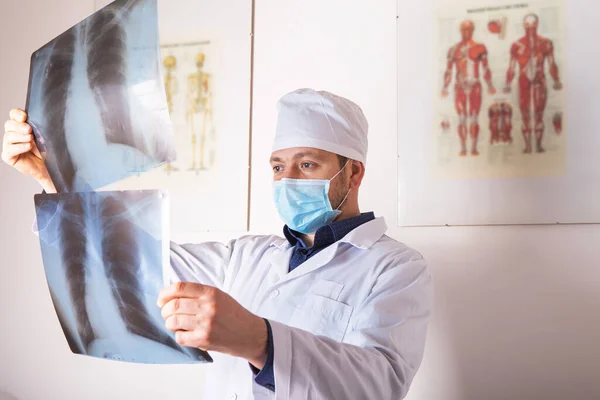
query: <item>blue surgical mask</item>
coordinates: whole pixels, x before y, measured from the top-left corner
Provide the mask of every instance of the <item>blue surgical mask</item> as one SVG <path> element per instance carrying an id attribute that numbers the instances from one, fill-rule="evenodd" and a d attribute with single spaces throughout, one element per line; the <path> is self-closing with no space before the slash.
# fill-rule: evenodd
<path id="1" fill-rule="evenodd" d="M 338 210 L 348 197 L 350 189 L 338 207 L 334 210 L 329 200 L 329 192 L 330 182 L 342 172 L 347 164 L 330 180 L 300 179 L 296 179 L 284 178 L 278 181 L 273 182 L 273 192 L 275 204 L 280 216 L 289 228 L 295 231 L 305 234 L 309 234 L 315 232 L 321 227 L 330 223 L 342 212 Z"/>

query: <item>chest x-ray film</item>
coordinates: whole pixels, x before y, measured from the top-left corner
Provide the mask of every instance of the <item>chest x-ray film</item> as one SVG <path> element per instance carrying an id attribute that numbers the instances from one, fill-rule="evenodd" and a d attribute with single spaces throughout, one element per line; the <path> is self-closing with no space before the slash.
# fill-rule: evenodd
<path id="1" fill-rule="evenodd" d="M 213 362 L 208 353 L 194 348 L 182 347 L 176 343 L 174 334 L 167 330 L 156 302 L 160 291 L 165 285 L 163 266 L 169 262 L 168 221 L 168 197 L 164 191 L 116 191 L 54 194 L 39 194 L 34 197 L 44 267 L 53 303 L 61 326 L 73 353 L 101 358 L 140 363 L 163 364 L 181 364 Z"/>
<path id="2" fill-rule="evenodd" d="M 33 54 L 31 60 L 29 87 L 26 107 L 38 146 L 58 192 L 71 192 L 97 189 L 136 173 L 145 171 L 175 159 L 172 130 L 166 99 L 159 68 L 159 49 L 157 0 L 118 0 L 103 8 L 48 43 Z"/>

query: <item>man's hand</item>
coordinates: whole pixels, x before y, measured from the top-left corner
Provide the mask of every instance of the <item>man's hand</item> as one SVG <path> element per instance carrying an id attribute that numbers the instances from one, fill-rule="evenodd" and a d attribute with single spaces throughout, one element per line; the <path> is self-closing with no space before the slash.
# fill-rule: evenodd
<path id="1" fill-rule="evenodd" d="M 261 318 L 249 312 L 230 296 L 217 288 L 196 283 L 184 282 L 178 282 L 162 290 L 159 295 L 157 303 L 161 310 L 167 329 L 175 333 L 177 343 L 184 346 L 216 351 L 245 359 L 258 369 L 263 369 L 267 355 L 267 331 L 266 322 Z"/>
<path id="2" fill-rule="evenodd" d="M 10 112 L 10 118 L 5 124 L 5 133 L 3 139 L 2 152 L 1 156 L 3 161 L 7 164 L 23 174 L 33 178 L 49 193 L 55 193 L 56 191 L 38 148 L 35 142 L 31 126 L 26 123 L 27 115 L 23 110 L 13 108 Z"/>

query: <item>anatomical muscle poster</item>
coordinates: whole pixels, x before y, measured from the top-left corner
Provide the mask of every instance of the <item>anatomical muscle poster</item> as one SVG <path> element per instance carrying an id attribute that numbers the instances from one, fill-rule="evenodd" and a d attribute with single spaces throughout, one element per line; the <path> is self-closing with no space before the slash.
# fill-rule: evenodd
<path id="1" fill-rule="evenodd" d="M 435 60 L 436 66 L 433 125 L 434 175 L 442 179 L 563 176 L 566 168 L 566 140 L 568 133 L 565 122 L 565 48 L 562 1 L 549 0 L 536 3 L 500 4 L 472 7 L 455 5 L 437 10 L 436 21 L 438 30 Z"/>
<path id="2" fill-rule="evenodd" d="M 600 56 L 592 51 L 590 40 L 598 29 L 597 17 L 579 2 L 559 0 L 512 1 L 508 0 L 422 0 L 418 4 L 397 0 L 398 82 L 398 225 L 403 226 L 501 225 L 600 223 L 600 169 L 598 159 L 600 140 L 596 127 L 600 125 L 598 106 Z"/>

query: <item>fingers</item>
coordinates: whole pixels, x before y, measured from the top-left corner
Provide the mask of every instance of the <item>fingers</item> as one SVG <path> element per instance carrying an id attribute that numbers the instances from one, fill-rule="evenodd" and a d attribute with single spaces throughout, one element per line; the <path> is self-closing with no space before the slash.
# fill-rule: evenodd
<path id="1" fill-rule="evenodd" d="M 209 343 L 208 339 L 204 333 L 196 331 L 186 331 L 180 330 L 175 332 L 175 338 L 177 343 L 182 346 L 189 347 L 194 347 L 199 348 L 206 351 L 210 349 Z"/>
<path id="2" fill-rule="evenodd" d="M 197 299 L 179 298 L 175 298 L 164 305 L 161 310 L 161 315 L 165 320 L 171 316 L 176 314 L 180 314 L 195 315 L 200 309 L 199 303 Z"/>
<path id="3" fill-rule="evenodd" d="M 11 119 L 5 122 L 5 133 L 3 137 L 3 147 L 2 158 L 5 161 L 35 148 L 38 154 L 37 147 L 35 144 L 31 126 L 24 122 L 26 119 L 26 115 L 22 110 L 14 109 L 10 113 Z"/>
<path id="4" fill-rule="evenodd" d="M 24 122 L 20 122 L 12 119 L 6 121 L 5 126 L 5 132 L 12 132 L 24 134 L 30 134 L 32 133 L 32 129 L 30 125 Z"/>
<path id="5" fill-rule="evenodd" d="M 5 124 L 6 133 L 3 138 L 2 155 L 2 160 L 7 163 L 11 164 L 11 160 L 20 155 L 28 152 L 34 149 L 37 151 L 37 155 L 41 158 L 29 126 L 25 127 L 21 126 L 18 122 L 11 120 Z"/>
<path id="6" fill-rule="evenodd" d="M 5 124 L 5 133 L 3 139 L 3 145 L 2 158 L 5 162 L 10 163 L 9 160 L 19 155 L 30 151 L 35 147 L 37 153 L 36 155 L 41 158 L 33 137 L 31 126 L 25 123 L 10 119 Z"/>
<path id="7" fill-rule="evenodd" d="M 176 298 L 197 298 L 211 291 L 213 289 L 209 286 L 190 282 L 178 282 L 161 290 L 157 301 L 157 305 L 162 308 L 168 302 Z"/>
<path id="8" fill-rule="evenodd" d="M 14 165 L 14 161 L 12 164 L 9 162 L 16 157 L 28 152 L 32 149 L 33 143 L 21 143 L 19 144 L 15 144 L 5 147 L 2 152 L 2 160 L 7 163 Z"/>
<path id="9" fill-rule="evenodd" d="M 25 134 L 18 132 L 6 132 L 4 136 L 4 143 L 5 145 L 9 145 L 25 143 L 33 143 L 34 139 L 32 134 Z"/>
<path id="10" fill-rule="evenodd" d="M 195 330 L 198 326 L 199 322 L 197 316 L 191 315 L 176 314 L 169 317 L 165 320 L 165 325 L 167 329 L 173 332 L 180 331 L 191 331 Z"/>
<path id="11" fill-rule="evenodd" d="M 10 118 L 11 119 L 17 122 L 24 123 L 27 119 L 27 114 L 23 110 L 16 108 L 11 110 L 9 114 Z"/>

